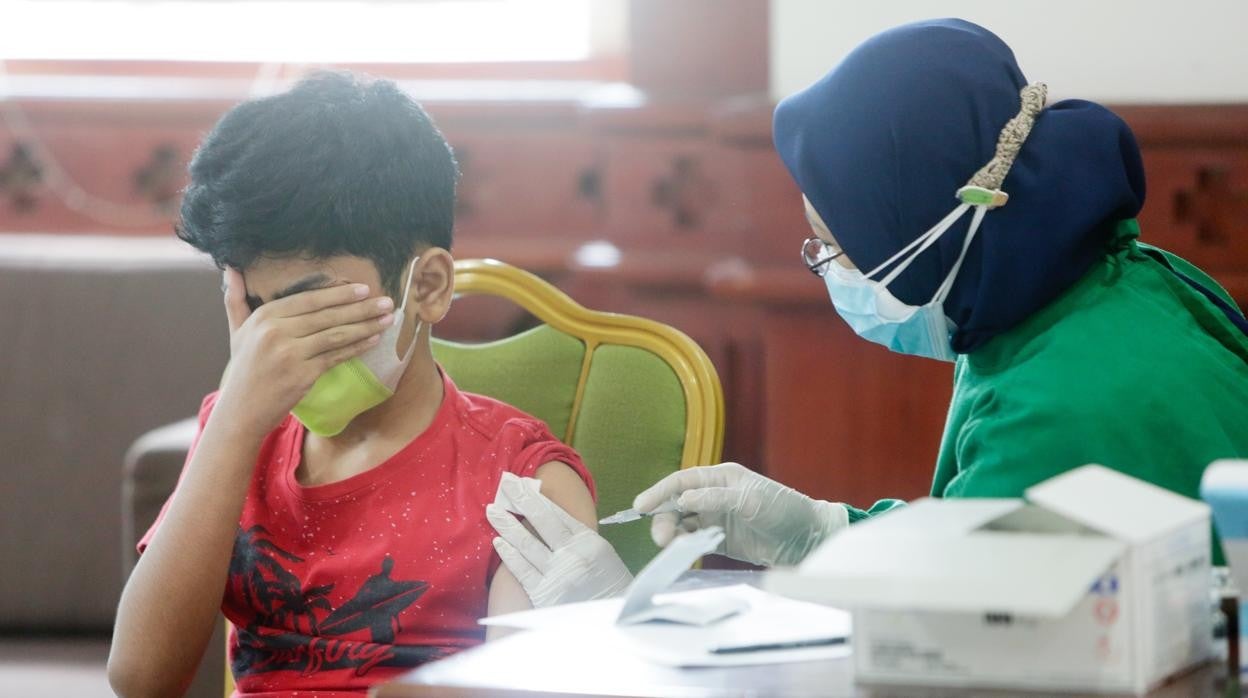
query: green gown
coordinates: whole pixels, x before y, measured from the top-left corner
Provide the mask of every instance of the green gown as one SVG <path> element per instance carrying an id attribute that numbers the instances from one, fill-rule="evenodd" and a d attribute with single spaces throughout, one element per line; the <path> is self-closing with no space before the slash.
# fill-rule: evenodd
<path id="1" fill-rule="evenodd" d="M 1139 225 L 1133 220 L 1121 222 L 1104 258 L 1070 289 L 1019 325 L 957 361 L 952 400 L 931 490 L 935 497 L 1019 497 L 1030 486 L 1083 464 L 1098 463 L 1193 498 L 1199 498 L 1199 483 L 1205 466 L 1220 458 L 1248 458 L 1248 339 L 1216 305 L 1177 276 L 1168 266 L 1193 279 L 1235 307 L 1228 294 L 1206 274 L 1175 255 L 1138 243 Z M 851 510 L 851 521 L 896 507 L 897 503 L 886 499 L 867 511 Z M 1215 535 L 1213 555 L 1215 565 L 1223 562 Z"/>

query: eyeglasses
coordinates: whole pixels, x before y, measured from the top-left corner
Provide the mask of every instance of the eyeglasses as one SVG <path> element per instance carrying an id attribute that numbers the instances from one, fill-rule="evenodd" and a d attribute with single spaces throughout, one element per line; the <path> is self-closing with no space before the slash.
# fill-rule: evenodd
<path id="1" fill-rule="evenodd" d="M 821 278 L 826 275 L 829 264 L 839 257 L 844 255 L 844 251 L 832 245 L 817 237 L 810 237 L 805 240 L 802 247 L 802 258 L 803 262 L 813 274 Z"/>

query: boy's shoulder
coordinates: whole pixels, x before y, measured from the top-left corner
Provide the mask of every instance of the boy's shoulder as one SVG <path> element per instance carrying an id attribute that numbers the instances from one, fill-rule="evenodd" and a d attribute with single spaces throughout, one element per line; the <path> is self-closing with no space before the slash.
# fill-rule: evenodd
<path id="1" fill-rule="evenodd" d="M 506 402 L 484 395 L 459 391 L 447 376 L 447 399 L 453 400 L 451 412 L 458 424 L 444 425 L 438 431 L 440 438 L 461 441 L 457 452 L 462 456 L 476 452 L 496 469 L 506 470 L 522 477 L 535 477 L 540 466 L 552 462 L 561 462 L 573 469 L 586 485 L 591 497 L 597 497 L 592 477 L 578 453 L 553 434 L 545 422 Z M 465 436 L 474 442 L 472 446 L 462 443 Z"/>
<path id="2" fill-rule="evenodd" d="M 507 434 L 515 434 L 522 437 L 555 439 L 543 421 L 506 402 L 484 395 L 458 390 L 453 388 L 456 405 L 456 412 L 462 424 L 475 432 L 486 440 L 493 441 Z M 448 387 L 452 385 L 448 379 Z"/>

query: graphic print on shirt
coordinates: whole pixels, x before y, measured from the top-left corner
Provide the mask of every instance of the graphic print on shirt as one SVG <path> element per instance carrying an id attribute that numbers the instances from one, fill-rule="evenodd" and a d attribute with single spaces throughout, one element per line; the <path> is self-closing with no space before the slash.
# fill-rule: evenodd
<path id="1" fill-rule="evenodd" d="M 304 589 L 299 577 L 290 569 L 306 561 L 273 544 L 265 527 L 258 525 L 238 532 L 229 569 L 229 588 L 239 595 L 243 607 L 255 613 L 245 627 L 238 627 L 238 642 L 231 664 L 234 675 L 240 677 L 274 671 L 298 671 L 303 677 L 325 670 L 352 669 L 360 677 L 376 666 L 414 667 L 449 653 L 443 647 L 393 644 L 400 627 L 398 616 L 427 592 L 428 582 L 395 580 L 391 576 L 395 561 L 387 555 L 379 564 L 379 571 L 366 579 L 352 597 L 335 609 L 328 597 L 336 585 L 330 584 Z M 359 634 L 368 631 L 367 640 Z"/>

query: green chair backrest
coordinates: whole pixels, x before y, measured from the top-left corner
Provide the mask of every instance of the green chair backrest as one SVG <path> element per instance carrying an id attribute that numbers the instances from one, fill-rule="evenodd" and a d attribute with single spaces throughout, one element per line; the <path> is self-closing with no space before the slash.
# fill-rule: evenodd
<path id="1" fill-rule="evenodd" d="M 461 389 L 502 400 L 544 421 L 555 435 L 578 450 L 596 480 L 600 517 L 628 507 L 636 493 L 678 468 L 714 463 L 719 458 L 723 435 L 723 400 L 718 379 L 706 355 L 692 340 L 672 328 L 645 319 L 586 310 L 546 282 L 530 274 L 498 262 L 470 260 L 455 263 L 458 294 L 484 293 L 507 297 L 538 317 L 545 324 L 505 339 L 481 344 L 464 344 L 434 339 L 433 354 Z M 602 532 L 634 572 L 657 553 L 644 521 L 603 528 Z"/>

